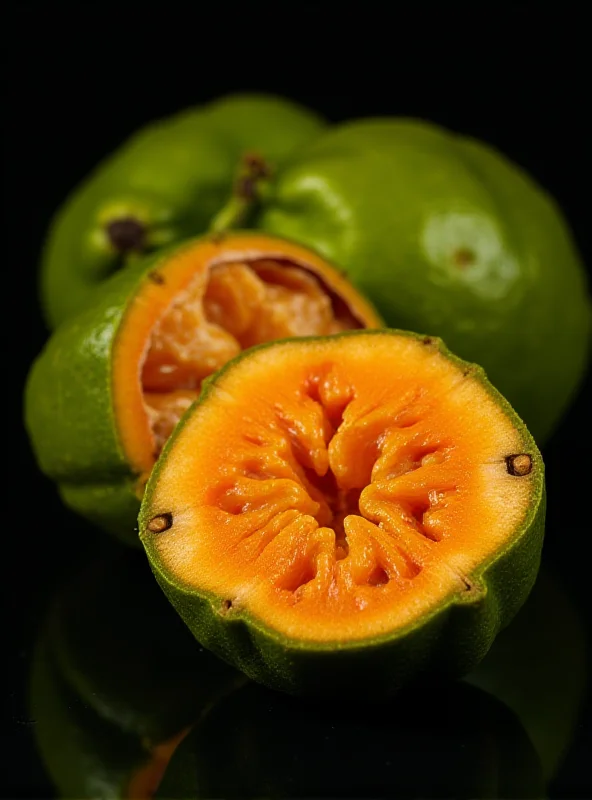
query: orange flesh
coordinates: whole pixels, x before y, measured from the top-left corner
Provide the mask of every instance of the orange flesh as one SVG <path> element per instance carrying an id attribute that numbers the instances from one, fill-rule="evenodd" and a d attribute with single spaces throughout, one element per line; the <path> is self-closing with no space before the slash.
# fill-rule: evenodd
<path id="1" fill-rule="evenodd" d="M 521 435 L 481 383 L 429 345 L 405 336 L 360 334 L 352 337 L 287 343 L 253 353 L 218 377 L 210 395 L 191 415 L 163 463 L 151 499 L 151 516 L 172 513 L 172 527 L 152 539 L 164 569 L 184 584 L 220 597 L 220 613 L 246 611 L 285 636 L 317 642 L 347 641 L 381 635 L 412 622 L 448 598 L 471 587 L 469 575 L 514 534 L 528 509 L 533 478 L 509 476 L 504 457 L 524 451 Z"/>
<path id="2" fill-rule="evenodd" d="M 133 467 L 141 474 L 148 474 L 163 445 L 183 413 L 199 395 L 202 381 L 247 347 L 280 338 L 329 334 L 362 327 L 379 327 L 381 322 L 372 309 L 344 278 L 313 253 L 296 245 L 266 236 L 239 234 L 221 242 L 202 240 L 176 253 L 149 275 L 128 309 L 116 344 L 113 387 L 115 410 L 124 449 Z"/>
<path id="3" fill-rule="evenodd" d="M 142 372 L 142 385 L 157 450 L 161 449 L 182 414 L 198 396 L 202 381 L 246 348 L 276 339 L 298 336 L 333 334 L 358 327 L 354 318 L 346 310 L 336 317 L 330 298 L 315 277 L 295 266 L 287 266 L 268 258 L 247 263 L 233 262 L 215 266 L 209 271 L 197 274 L 186 289 L 175 298 L 172 305 L 154 327 Z"/>

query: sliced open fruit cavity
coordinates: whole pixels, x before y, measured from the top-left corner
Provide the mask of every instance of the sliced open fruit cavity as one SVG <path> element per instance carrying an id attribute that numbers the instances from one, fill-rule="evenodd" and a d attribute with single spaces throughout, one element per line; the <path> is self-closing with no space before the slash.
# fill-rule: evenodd
<path id="1" fill-rule="evenodd" d="M 140 517 L 140 535 L 153 562 L 168 581 L 211 599 L 220 615 L 246 615 L 288 639 L 321 643 L 344 642 L 383 636 L 426 617 L 452 597 L 475 591 L 482 568 L 516 542 L 541 498 L 542 461 L 530 435 L 479 369 L 450 356 L 439 341 L 390 330 L 276 343 L 244 354 L 219 373 L 179 429 L 151 480 Z"/>
<path id="2" fill-rule="evenodd" d="M 213 237 L 195 241 L 165 257 L 148 273 L 129 305 L 117 336 L 113 388 L 115 407 L 122 442 L 127 455 L 140 474 L 148 474 L 169 435 L 184 412 L 199 395 L 203 381 L 246 348 L 281 338 L 331 334 L 361 328 L 379 327 L 382 323 L 372 308 L 337 271 L 316 254 L 295 244 L 271 237 L 244 233 Z"/>

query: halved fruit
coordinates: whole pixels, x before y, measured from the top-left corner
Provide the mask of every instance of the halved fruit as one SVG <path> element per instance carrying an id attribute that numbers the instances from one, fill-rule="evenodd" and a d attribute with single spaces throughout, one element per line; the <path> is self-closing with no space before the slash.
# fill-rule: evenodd
<path id="1" fill-rule="evenodd" d="M 27 389 L 27 424 L 41 469 L 59 483 L 65 503 L 89 518 L 129 539 L 137 539 L 134 529 L 144 484 L 164 443 L 183 412 L 198 397 L 202 381 L 245 348 L 279 338 L 332 333 L 352 329 L 381 326 L 381 320 L 367 302 L 334 268 L 313 252 L 285 240 L 258 234 L 237 232 L 193 240 L 131 266 L 100 286 L 93 307 L 63 325 L 54 335 L 33 367 Z"/>
<path id="2" fill-rule="evenodd" d="M 140 515 L 140 536 L 158 580 L 200 642 L 245 671 L 252 678 L 284 690 L 301 692 L 390 691 L 428 668 L 461 673 L 475 665 L 527 596 L 537 574 L 543 535 L 544 511 L 543 462 L 532 438 L 508 404 L 487 381 L 481 368 L 458 360 L 437 339 L 387 330 L 279 342 L 247 351 L 214 376 L 168 442 L 148 484 Z"/>

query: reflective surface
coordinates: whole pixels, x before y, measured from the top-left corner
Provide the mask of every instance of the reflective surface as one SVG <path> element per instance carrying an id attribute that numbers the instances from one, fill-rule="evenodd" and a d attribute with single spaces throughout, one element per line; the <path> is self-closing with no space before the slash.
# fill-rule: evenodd
<path id="1" fill-rule="evenodd" d="M 586 744 L 582 713 L 585 691 L 585 622 L 573 596 L 558 577 L 558 569 L 546 564 L 524 609 L 500 636 L 482 665 L 462 682 L 413 687 L 379 706 L 356 708 L 346 696 L 331 706 L 289 697 L 255 685 L 199 647 L 157 586 L 142 552 L 129 550 L 76 521 L 76 537 L 62 542 L 62 549 L 46 552 L 45 579 L 21 610 L 20 622 L 27 622 L 16 669 L 10 726 L 18 760 L 8 768 L 18 796 L 90 798 L 205 797 L 526 797 L 563 796 L 570 779 L 569 762 Z"/>
<path id="2" fill-rule="evenodd" d="M 131 786 L 138 797 L 156 782 L 178 711 L 173 689 L 159 695 L 175 713 L 164 727 L 165 742 L 155 743 L 160 730 L 152 715 L 159 702 L 139 713 L 141 736 L 153 735 L 152 747 L 138 739 L 124 699 L 146 695 L 138 678 L 153 659 L 124 635 L 117 653 L 108 648 L 104 664 L 116 687 L 93 683 L 105 710 L 112 690 L 118 699 L 108 719 L 98 716 L 94 694 L 80 698 L 85 680 L 66 682 L 67 702 L 55 701 L 53 655 L 44 655 L 42 641 L 54 600 L 86 569 L 85 563 L 114 554 L 116 546 L 63 509 L 54 488 L 38 474 L 20 425 L 22 385 L 26 371 L 45 340 L 33 275 L 48 218 L 74 185 L 110 149 L 147 120 L 239 88 L 284 92 L 337 120 L 360 115 L 399 114 L 424 117 L 491 142 L 529 170 L 556 197 L 569 218 L 588 266 L 592 263 L 588 184 L 583 167 L 589 152 L 588 128 L 584 123 L 588 87 L 576 36 L 585 30 L 567 3 L 536 11 L 517 3 L 510 16 L 501 8 L 464 7 L 456 17 L 448 4 L 438 11 L 422 7 L 416 20 L 399 19 L 396 31 L 379 18 L 375 7 L 337 16 L 330 5 L 301 6 L 278 36 L 277 15 L 270 14 L 266 31 L 261 7 L 237 16 L 219 3 L 217 18 L 202 4 L 172 11 L 155 6 L 104 8 L 100 13 L 89 5 L 16 3 L 21 17 L 3 41 L 11 69 L 7 130 L 4 277 L 11 331 L 6 350 L 18 365 L 7 391 L 14 404 L 5 424 L 5 470 L 14 483 L 6 487 L 2 582 L 4 597 L 2 657 L 4 688 L 0 790 L 3 797 L 42 798 L 57 796 L 59 759 L 50 757 L 49 744 L 73 770 L 70 780 L 87 780 L 97 766 L 93 797 L 109 796 L 109 786 Z M 393 781 L 402 775 L 402 797 L 409 786 L 409 768 L 418 771 L 417 789 L 424 797 L 450 779 L 443 794 L 457 795 L 454 769 L 463 774 L 462 742 L 476 755 L 461 788 L 493 792 L 499 775 L 508 776 L 508 741 L 523 766 L 502 785 L 541 787 L 532 748 L 542 763 L 564 746 L 553 741 L 566 727 L 569 740 L 545 791 L 548 798 L 592 797 L 590 692 L 583 699 L 571 665 L 553 667 L 555 657 L 578 658 L 579 644 L 571 644 L 571 622 L 537 632 L 529 664 L 506 684 L 502 699 L 511 704 L 529 696 L 537 715 L 521 723 L 519 708 L 492 713 L 502 724 L 489 737 L 499 770 L 483 755 L 486 724 L 466 727 L 477 734 L 469 743 L 453 723 L 446 764 L 439 756 L 445 721 L 433 721 L 424 694 L 417 701 L 422 714 L 406 750 L 395 723 L 387 732 L 402 746 L 403 758 L 393 769 L 372 732 L 373 716 L 344 722 L 355 748 L 347 748 L 336 732 L 333 741 L 343 747 L 337 766 L 333 744 L 319 757 L 330 713 L 320 709 L 310 740 L 294 737 L 289 724 L 307 711 L 275 695 L 257 720 L 235 719 L 240 710 L 257 704 L 261 689 L 239 687 L 213 705 L 201 731 L 187 739 L 175 758 L 189 768 L 165 775 L 161 791 L 190 791 L 199 766 L 195 741 L 215 747 L 222 722 L 236 720 L 202 777 L 211 790 L 232 792 L 236 775 L 261 798 L 299 789 L 334 795 L 352 769 L 351 794 L 393 796 Z M 591 378 L 545 453 L 549 493 L 548 526 L 543 558 L 552 577 L 559 579 L 588 642 L 592 623 L 587 546 L 590 534 L 588 502 Z M 278 741 L 290 741 L 290 756 L 271 761 L 262 748 L 275 724 Z M 33 714 L 33 658 L 39 652 L 38 668 L 50 676 L 40 692 L 42 708 Z M 66 721 L 61 734 L 56 726 L 63 704 L 75 720 L 73 745 L 68 745 Z M 355 761 L 366 744 L 375 760 L 370 769 Z M 102 639 L 98 634 L 83 648 L 91 661 L 101 660 L 92 647 Z M 499 709 L 499 701 L 475 700 L 474 709 Z M 201 45 L 205 41 L 223 42 L 214 63 L 211 48 Z M 313 783 L 307 765 L 317 772 L 330 768 Z M 443 710 L 454 689 L 436 702 Z M 131 785 L 129 764 L 138 765 Z M 79 671 L 86 672 L 89 662 L 82 658 Z M 87 747 L 88 758 L 71 747 Z M 350 37 L 341 32 L 348 17 Z M 563 629 L 569 639 L 555 639 Z M 12 324 L 13 305 L 20 311 Z M 78 607 L 84 620 L 86 603 Z"/>

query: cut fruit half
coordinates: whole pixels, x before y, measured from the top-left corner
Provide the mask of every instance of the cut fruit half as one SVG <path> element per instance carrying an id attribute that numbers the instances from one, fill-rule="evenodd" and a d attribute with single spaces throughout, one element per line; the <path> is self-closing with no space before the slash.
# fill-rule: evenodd
<path id="1" fill-rule="evenodd" d="M 27 424 L 41 469 L 59 483 L 63 500 L 82 515 L 136 543 L 135 527 L 140 500 L 149 474 L 165 442 L 183 413 L 199 395 L 203 380 L 248 347 L 280 338 L 332 334 L 347 330 L 381 327 L 382 322 L 373 309 L 340 273 L 316 253 L 286 240 L 250 232 L 215 233 L 177 246 L 129 266 L 98 288 L 93 306 L 66 323 L 55 333 L 34 366 L 27 387 Z"/>
<path id="2" fill-rule="evenodd" d="M 128 309 L 118 335 L 114 368 L 114 398 L 124 446 L 131 460 L 143 471 L 148 471 L 181 416 L 199 394 L 202 381 L 248 347 L 278 339 L 303 336 L 332 334 L 382 324 L 374 312 L 337 272 L 312 252 L 288 242 L 250 234 L 229 234 L 200 241 L 180 250 L 147 274 L 147 279 Z"/>
<path id="3" fill-rule="evenodd" d="M 151 479 L 140 516 L 140 535 L 158 580 L 199 639 L 258 680 L 289 689 L 301 689 L 298 663 L 307 655 L 342 657 L 344 651 L 387 650 L 398 660 L 392 671 L 380 668 L 389 686 L 435 659 L 464 672 L 484 655 L 496 634 L 524 601 L 536 576 L 542 542 L 544 507 L 543 463 L 534 442 L 505 400 L 489 385 L 481 369 L 454 358 L 437 339 L 394 331 L 376 331 L 280 342 L 244 353 L 216 375 L 170 441 Z M 344 680 L 347 669 L 332 679 L 335 685 Z M 250 645 L 245 642 L 244 626 L 249 627 Z M 320 686 L 321 674 L 309 675 Z"/>

